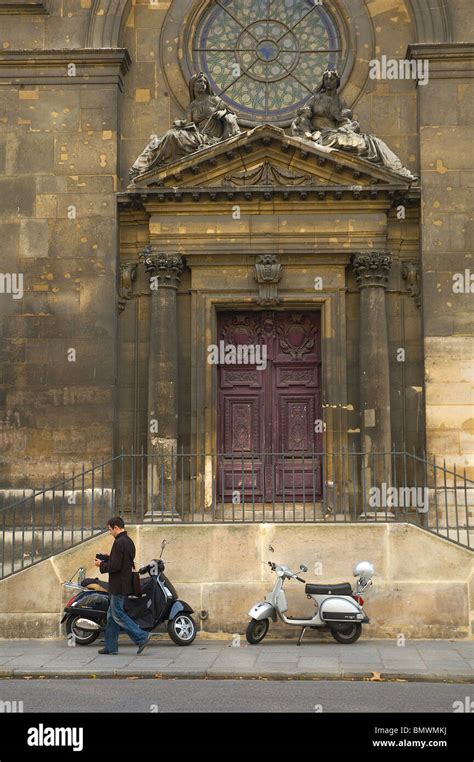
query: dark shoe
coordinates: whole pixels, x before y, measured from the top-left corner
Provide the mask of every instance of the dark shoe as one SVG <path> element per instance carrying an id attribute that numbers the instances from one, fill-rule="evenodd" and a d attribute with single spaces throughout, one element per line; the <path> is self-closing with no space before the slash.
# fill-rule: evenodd
<path id="1" fill-rule="evenodd" d="M 149 642 L 151 638 L 151 635 L 148 635 L 147 639 L 139 646 L 137 651 L 137 655 L 141 654 L 144 649 Z"/>
<path id="2" fill-rule="evenodd" d="M 110 652 L 104 648 L 103 648 L 98 651 L 99 654 L 112 655 L 114 655 L 118 653 L 119 652 Z"/>

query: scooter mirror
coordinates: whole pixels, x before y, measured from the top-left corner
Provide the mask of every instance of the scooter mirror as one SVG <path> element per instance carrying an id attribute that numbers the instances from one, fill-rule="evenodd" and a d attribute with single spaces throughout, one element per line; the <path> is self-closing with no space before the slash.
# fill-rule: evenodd
<path id="1" fill-rule="evenodd" d="M 354 567 L 353 572 L 353 576 L 358 576 L 363 577 L 369 579 L 374 575 L 374 567 L 370 562 L 366 561 L 356 563 Z"/>
<path id="2" fill-rule="evenodd" d="M 268 549 L 271 552 L 275 552 L 274 548 L 273 548 L 271 544 L 270 546 L 269 544 Z"/>
<path id="3" fill-rule="evenodd" d="M 306 565 L 302 564 L 301 563 L 300 567 L 299 567 L 302 572 L 306 572 L 308 571 L 308 567 Z"/>

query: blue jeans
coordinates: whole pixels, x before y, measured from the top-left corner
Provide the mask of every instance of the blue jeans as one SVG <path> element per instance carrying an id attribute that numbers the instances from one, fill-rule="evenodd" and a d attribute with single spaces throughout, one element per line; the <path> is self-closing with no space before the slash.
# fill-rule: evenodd
<path id="1" fill-rule="evenodd" d="M 126 613 L 123 608 L 125 595 L 111 595 L 110 600 L 105 631 L 105 649 L 112 653 L 118 651 L 118 640 L 121 627 L 138 646 L 142 644 L 149 638 L 149 633 L 138 626 Z"/>

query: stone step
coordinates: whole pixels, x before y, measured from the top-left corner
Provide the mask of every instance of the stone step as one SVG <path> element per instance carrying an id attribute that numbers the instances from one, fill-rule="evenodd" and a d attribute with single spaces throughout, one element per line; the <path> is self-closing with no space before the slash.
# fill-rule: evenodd
<path id="1" fill-rule="evenodd" d="M 9 573 L 8 568 L 11 572 L 12 559 L 17 567 L 30 566 L 33 558 L 38 561 L 67 549 L 104 531 L 103 527 L 82 530 L 78 529 L 73 531 L 56 526 L 53 530 L 48 528 L 43 531 L 19 530 L 15 532 L 7 530 L 3 533 L 2 542 L 2 554 L 4 566 L 4 573 Z"/>

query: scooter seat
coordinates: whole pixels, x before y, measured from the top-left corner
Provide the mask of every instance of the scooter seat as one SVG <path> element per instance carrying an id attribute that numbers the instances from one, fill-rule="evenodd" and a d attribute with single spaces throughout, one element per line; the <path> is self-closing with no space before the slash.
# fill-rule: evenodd
<path id="1" fill-rule="evenodd" d="M 330 585 L 308 583 L 305 586 L 305 593 L 312 595 L 335 595 L 352 596 L 352 588 L 350 583 L 345 583 Z"/>
<path id="2" fill-rule="evenodd" d="M 108 582 L 101 580 L 98 578 L 85 578 L 82 582 L 82 586 L 85 588 L 97 591 L 108 592 L 109 586 Z"/>

